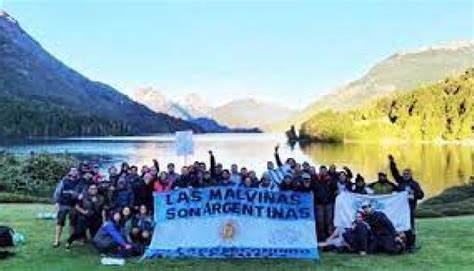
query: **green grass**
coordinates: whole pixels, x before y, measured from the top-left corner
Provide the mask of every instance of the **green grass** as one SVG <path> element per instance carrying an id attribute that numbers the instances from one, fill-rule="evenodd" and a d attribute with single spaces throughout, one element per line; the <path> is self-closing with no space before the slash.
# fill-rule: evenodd
<path id="1" fill-rule="evenodd" d="M 70 252 L 66 252 L 64 248 L 52 249 L 51 244 L 54 232 L 54 220 L 41 220 L 35 219 L 36 212 L 53 209 L 50 205 L 30 204 L 0 204 L 0 224 L 8 224 L 26 236 L 26 243 L 16 249 L 17 256 L 0 262 L 0 270 L 16 271 L 37 270 L 53 271 L 62 270 L 68 271 L 81 270 L 199 270 L 207 271 L 220 270 L 243 270 L 247 271 L 262 270 L 318 270 L 322 271 L 331 270 L 410 270 L 423 271 L 452 270 L 456 271 L 473 270 L 474 262 L 474 216 L 428 219 L 422 219 L 418 220 L 419 238 L 419 243 L 423 248 L 416 253 L 397 256 L 373 255 L 362 257 L 355 255 L 324 253 L 320 262 L 301 260 L 182 260 L 160 259 L 138 263 L 136 259 L 130 259 L 125 267 L 112 267 L 100 266 L 99 257 L 89 245 L 75 246 Z"/>

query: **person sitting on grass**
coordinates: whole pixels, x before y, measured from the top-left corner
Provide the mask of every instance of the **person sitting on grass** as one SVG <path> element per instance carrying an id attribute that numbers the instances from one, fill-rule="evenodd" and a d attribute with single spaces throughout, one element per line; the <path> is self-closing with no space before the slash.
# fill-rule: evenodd
<path id="1" fill-rule="evenodd" d="M 405 248 L 405 244 L 396 231 L 394 225 L 386 215 L 386 214 L 380 211 L 375 211 L 371 205 L 371 204 L 366 202 L 362 204 L 362 210 L 366 221 L 370 227 L 371 231 L 374 236 L 374 241 L 370 245 L 370 252 L 379 252 L 393 254 L 399 254 L 403 252 Z"/>
<path id="2" fill-rule="evenodd" d="M 133 246 L 125 240 L 121 234 L 120 225 L 121 215 L 119 211 L 113 211 L 111 215 L 109 220 L 103 224 L 96 234 L 93 239 L 93 244 L 99 253 L 116 257 L 121 258 L 127 257 L 133 255 Z"/>
<path id="3" fill-rule="evenodd" d="M 370 234 L 370 228 L 368 224 L 364 221 L 364 214 L 360 211 L 356 213 L 356 219 L 352 224 L 351 228 L 336 227 L 331 236 L 324 242 L 319 243 L 318 246 L 322 249 L 327 251 L 348 252 L 357 253 L 363 256 L 367 254 L 369 248 Z"/>
<path id="4" fill-rule="evenodd" d="M 148 246 L 150 244 L 153 231 L 155 225 L 152 217 L 145 205 L 141 205 L 143 206 L 140 206 L 139 213 L 137 217 L 137 221 L 136 225 L 138 230 L 139 230 L 139 237 L 138 241 L 144 248 L 144 246 Z"/>

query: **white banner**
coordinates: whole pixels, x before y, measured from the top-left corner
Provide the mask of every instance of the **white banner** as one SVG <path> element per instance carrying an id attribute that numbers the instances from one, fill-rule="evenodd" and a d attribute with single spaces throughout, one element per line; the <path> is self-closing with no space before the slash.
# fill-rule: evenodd
<path id="1" fill-rule="evenodd" d="M 334 226 L 337 227 L 349 228 L 355 219 L 356 212 L 361 209 L 362 202 L 370 202 L 372 207 L 376 210 L 384 212 L 392 222 L 397 231 L 405 231 L 410 229 L 410 211 L 408 201 L 408 196 L 407 192 L 403 192 L 385 195 L 364 195 L 346 192 L 343 192 L 338 195 L 336 199 L 334 219 Z"/>
<path id="2" fill-rule="evenodd" d="M 178 131 L 180 132 L 176 132 L 176 152 L 178 156 L 180 156 L 193 155 L 194 151 L 193 135 L 193 131 Z"/>
<path id="3" fill-rule="evenodd" d="M 155 219 L 156 224 L 152 241 L 145 254 L 145 258 L 162 257 L 239 258 L 295 258 L 318 259 L 317 240 L 315 230 L 312 193 L 278 192 L 265 190 L 228 187 L 214 187 L 212 188 L 175 190 L 171 192 L 155 194 Z"/>

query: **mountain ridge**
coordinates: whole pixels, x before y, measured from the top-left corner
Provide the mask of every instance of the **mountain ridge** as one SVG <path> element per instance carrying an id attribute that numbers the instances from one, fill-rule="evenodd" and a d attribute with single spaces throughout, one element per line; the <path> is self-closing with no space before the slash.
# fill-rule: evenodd
<path id="1" fill-rule="evenodd" d="M 474 41 L 460 41 L 434 46 L 427 46 L 402 52 L 392 54 L 376 63 L 361 77 L 347 83 L 320 97 L 311 103 L 301 111 L 295 115 L 284 121 L 272 126 L 272 131 L 281 131 L 287 129 L 291 124 L 298 126 L 315 114 L 326 110 L 345 111 L 361 107 L 373 100 L 382 97 L 395 91 L 406 91 L 425 84 L 430 84 L 449 76 L 453 76 L 462 72 L 466 69 L 474 65 Z"/>
<path id="2" fill-rule="evenodd" d="M 199 127 L 191 123 L 171 117 L 162 113 L 156 113 L 144 106 L 131 100 L 128 96 L 101 82 L 93 81 L 66 65 L 46 50 L 39 43 L 20 27 L 19 23 L 3 10 L 0 17 L 0 95 L 23 99 L 23 101 L 36 100 L 49 103 L 50 105 L 69 110 L 77 115 L 90 116 L 100 119 L 126 123 L 132 134 L 149 133 L 165 133 L 189 129 L 199 132 Z"/>

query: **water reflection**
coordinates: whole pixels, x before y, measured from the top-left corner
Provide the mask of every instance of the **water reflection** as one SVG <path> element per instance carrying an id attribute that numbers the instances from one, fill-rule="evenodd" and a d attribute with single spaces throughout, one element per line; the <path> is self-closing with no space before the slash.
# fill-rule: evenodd
<path id="1" fill-rule="evenodd" d="M 394 155 L 400 168 L 409 167 L 413 170 L 415 177 L 419 180 L 428 196 L 434 195 L 449 187 L 469 182 L 471 176 L 474 176 L 474 147 L 470 146 L 451 144 L 438 145 L 434 144 L 393 144 L 389 145 L 367 144 L 355 144 L 312 144 L 301 147 L 302 151 L 307 155 L 316 163 L 343 165 L 347 165 L 356 171 L 362 173 L 370 181 L 375 180 L 379 171 L 389 172 L 387 157 L 389 153 Z"/>
<path id="2" fill-rule="evenodd" d="M 300 147 L 298 144 L 291 146 L 284 144 L 285 140 L 284 135 L 264 134 L 209 134 L 209 135 L 195 135 L 195 154 L 187 158 L 187 164 L 196 160 L 208 162 L 208 150 L 213 150 L 218 161 L 229 167 L 233 163 L 254 169 L 259 173 L 264 172 L 267 160 L 273 160 L 273 148 L 278 143 L 282 144 L 280 151 L 282 158 L 293 157 L 300 161 L 308 160 L 316 164 L 335 164 L 339 166 L 346 165 L 363 174 L 370 181 L 375 179 L 378 171 L 382 170 L 388 172 L 387 155 L 391 152 L 397 159 L 400 167 L 408 166 L 412 168 L 416 177 L 422 184 L 428 196 L 436 194 L 446 188 L 469 181 L 470 176 L 474 175 L 474 146 L 418 144 L 404 145 L 344 144 L 313 144 Z M 176 156 L 175 149 L 174 135 L 126 137 L 77 138 L 46 140 L 39 140 L 0 146 L 0 149 L 6 149 L 20 155 L 27 155 L 31 152 L 68 153 L 83 159 L 98 161 L 104 169 L 112 164 L 116 164 L 126 161 L 139 166 L 151 163 L 152 159 L 157 158 L 163 166 L 172 161 L 179 167 L 185 164 L 184 158 Z"/>

